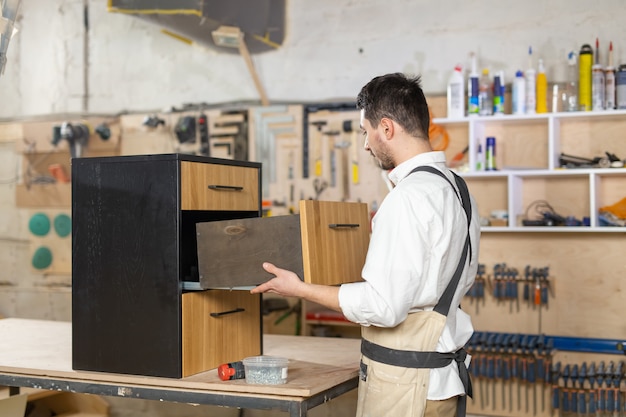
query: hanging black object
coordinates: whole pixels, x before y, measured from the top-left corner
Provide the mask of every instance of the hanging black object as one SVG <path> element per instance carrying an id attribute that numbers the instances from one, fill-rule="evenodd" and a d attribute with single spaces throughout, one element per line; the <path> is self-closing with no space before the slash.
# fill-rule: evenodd
<path id="1" fill-rule="evenodd" d="M 196 124 L 195 117 L 189 116 L 179 117 L 174 129 L 176 136 L 178 140 L 181 144 L 186 143 L 191 143 L 196 141 Z"/>

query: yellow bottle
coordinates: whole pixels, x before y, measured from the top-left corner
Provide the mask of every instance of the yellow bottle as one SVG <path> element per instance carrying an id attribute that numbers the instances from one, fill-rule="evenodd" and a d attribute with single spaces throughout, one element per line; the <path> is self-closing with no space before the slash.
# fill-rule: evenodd
<path id="1" fill-rule="evenodd" d="M 590 45 L 584 44 L 581 48 L 579 55 L 579 110 L 584 111 L 590 111 L 592 108 L 592 75 L 593 51 Z"/>
<path id="2" fill-rule="evenodd" d="M 536 78 L 536 113 L 547 113 L 547 78 L 545 72 L 544 64 L 542 59 L 539 59 L 538 68 L 538 72 Z"/>

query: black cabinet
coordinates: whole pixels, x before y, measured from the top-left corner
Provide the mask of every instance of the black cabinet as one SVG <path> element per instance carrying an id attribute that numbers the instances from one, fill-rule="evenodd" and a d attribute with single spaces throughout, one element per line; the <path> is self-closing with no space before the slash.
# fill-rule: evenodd
<path id="1" fill-rule="evenodd" d="M 237 294 L 236 303 L 247 303 L 246 308 L 235 318 L 250 325 L 227 327 L 244 329 L 256 328 L 258 332 L 250 335 L 253 342 L 240 350 L 227 348 L 223 353 L 211 353 L 211 361 L 201 360 L 201 365 L 183 366 L 183 357 L 198 357 L 207 338 L 183 337 L 184 321 L 193 319 L 183 313 L 184 281 L 199 281 L 195 223 L 227 219 L 259 217 L 261 213 L 260 164 L 179 154 L 151 155 L 72 159 L 72 279 L 73 369 L 169 377 L 181 377 L 216 367 L 222 363 L 261 353 L 260 296 Z M 212 328 L 223 328 L 207 319 L 204 327 L 209 334 L 208 338 L 225 336 L 210 333 Z M 221 298 L 214 289 L 208 298 Z M 188 311 L 202 311 L 197 307 Z"/>

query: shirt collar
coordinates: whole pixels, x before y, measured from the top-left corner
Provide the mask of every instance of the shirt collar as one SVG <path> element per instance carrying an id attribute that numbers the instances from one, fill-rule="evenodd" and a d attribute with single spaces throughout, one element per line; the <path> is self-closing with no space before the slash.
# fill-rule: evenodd
<path id="1" fill-rule="evenodd" d="M 395 167 L 388 175 L 390 180 L 396 185 L 406 177 L 415 167 L 423 165 L 443 164 L 445 165 L 446 160 L 444 151 L 434 151 L 430 152 L 422 153 L 415 156 Z"/>

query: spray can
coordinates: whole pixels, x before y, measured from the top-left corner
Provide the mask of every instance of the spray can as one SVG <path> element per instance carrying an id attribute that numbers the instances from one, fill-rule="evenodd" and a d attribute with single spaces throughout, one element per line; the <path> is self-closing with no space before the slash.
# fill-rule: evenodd
<path id="1" fill-rule="evenodd" d="M 605 75 L 604 70 L 602 66 L 598 64 L 594 64 L 592 67 L 592 111 L 599 111 L 604 109 L 605 95 Z"/>
<path id="2" fill-rule="evenodd" d="M 504 103 L 503 84 L 501 75 L 498 74 L 494 76 L 493 89 L 493 115 L 500 115 L 504 114 Z"/>
<path id="3" fill-rule="evenodd" d="M 487 137 L 486 140 L 485 166 L 485 170 L 490 171 L 497 170 L 496 165 L 495 157 L 496 153 L 496 146 L 495 137 Z"/>
<path id="4" fill-rule="evenodd" d="M 547 79 L 542 58 L 538 60 L 538 70 L 536 78 L 536 109 L 537 113 L 547 113 Z"/>
<path id="5" fill-rule="evenodd" d="M 579 109 L 582 111 L 588 111 L 592 110 L 592 77 L 593 55 L 593 50 L 589 44 L 583 44 L 579 53 Z"/>
<path id="6" fill-rule="evenodd" d="M 521 70 L 517 70 L 515 78 L 513 82 L 512 95 L 512 106 L 513 114 L 525 114 L 526 110 L 526 100 L 525 96 L 526 90 L 526 85 L 523 73 Z"/>
<path id="7" fill-rule="evenodd" d="M 464 86 L 464 80 L 461 66 L 456 64 L 454 71 L 449 80 L 447 88 L 447 118 L 460 118 L 464 117 L 465 113 Z"/>
<path id="8" fill-rule="evenodd" d="M 616 74 L 616 103 L 618 109 L 626 109 L 626 64 L 621 64 Z"/>
<path id="9" fill-rule="evenodd" d="M 599 41 L 596 37 L 596 49 L 594 57 L 595 59 L 594 64 L 592 67 L 592 110 L 597 111 L 604 109 L 605 93 L 605 76 L 603 67 L 599 64 Z"/>
<path id="10" fill-rule="evenodd" d="M 468 116 L 479 115 L 479 75 L 477 71 L 477 66 L 476 57 L 473 51 L 470 55 L 471 57 L 471 70 L 470 74 L 468 78 Z"/>
<path id="11" fill-rule="evenodd" d="M 604 109 L 610 110 L 616 108 L 616 73 L 615 68 L 613 65 L 613 45 L 610 41 L 609 48 L 608 64 L 605 70 L 605 96 Z"/>

